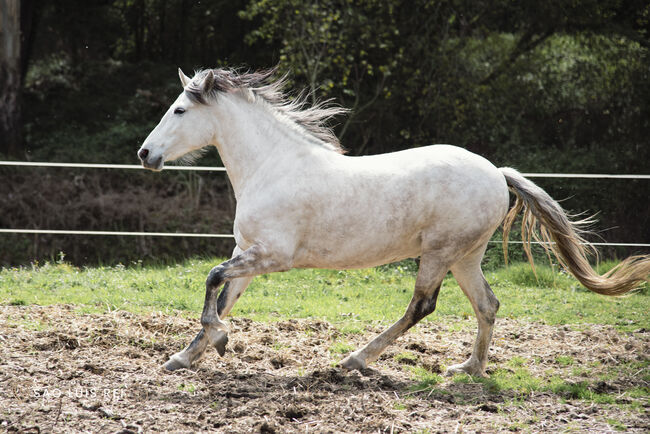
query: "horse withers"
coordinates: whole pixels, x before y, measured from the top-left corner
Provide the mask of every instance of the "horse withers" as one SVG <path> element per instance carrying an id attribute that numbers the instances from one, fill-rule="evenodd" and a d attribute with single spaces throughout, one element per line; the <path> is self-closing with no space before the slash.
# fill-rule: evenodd
<path id="1" fill-rule="evenodd" d="M 357 157 L 346 156 L 325 121 L 346 111 L 337 107 L 308 103 L 306 98 L 289 99 L 283 92 L 283 80 L 271 80 L 272 72 L 244 73 L 223 69 L 198 71 L 192 79 L 179 71 L 183 90 L 137 153 L 145 168 L 161 171 L 167 161 L 194 158 L 206 146 L 216 146 L 229 176 L 237 201 L 234 231 L 236 246 L 231 259 L 213 268 L 207 277 L 205 302 L 201 318 L 202 329 L 188 347 L 172 356 L 164 365 L 166 369 L 189 368 L 211 344 L 223 355 L 229 330 L 223 320 L 255 275 L 298 268 L 348 269 L 371 267 L 412 257 L 421 257 L 413 296 L 403 316 L 383 333 L 339 363 L 346 369 L 364 369 L 395 339 L 434 310 L 443 279 L 450 269 L 471 303 L 478 320 L 478 334 L 470 357 L 464 363 L 452 366 L 447 371 L 484 376 L 492 333 L 499 302 L 481 272 L 481 261 L 490 238 L 500 224 L 504 224 L 504 243 L 516 215 L 523 210 L 523 234 L 527 253 L 538 221 L 544 246 L 588 289 L 604 295 L 621 295 L 637 287 L 650 275 L 650 256 L 630 257 L 603 277 L 594 272 L 587 259 L 588 246 L 580 235 L 580 222 L 572 222 L 555 200 L 512 168 L 495 168 L 489 161 L 460 147 L 437 145 L 378 155 Z M 517 196 L 514 207 L 509 210 L 509 190 Z"/>

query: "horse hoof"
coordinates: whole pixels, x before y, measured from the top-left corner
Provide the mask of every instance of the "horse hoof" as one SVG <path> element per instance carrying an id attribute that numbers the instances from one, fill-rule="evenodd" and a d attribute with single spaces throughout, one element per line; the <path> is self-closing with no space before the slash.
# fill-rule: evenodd
<path id="1" fill-rule="evenodd" d="M 184 369 L 182 368 L 189 369 L 191 364 L 189 363 L 177 354 L 176 355 L 171 356 L 169 360 L 163 365 L 164 369 L 170 371 L 174 371 L 180 369 Z"/>
<path id="2" fill-rule="evenodd" d="M 461 364 L 453 365 L 447 368 L 445 372 L 445 376 L 452 376 L 456 374 L 466 374 L 477 377 L 488 377 L 481 369 L 471 365 L 467 363 L 463 363 Z"/>
<path id="3" fill-rule="evenodd" d="M 338 364 L 340 367 L 347 370 L 361 370 L 366 369 L 366 365 L 365 361 L 356 354 L 352 353 Z"/>
<path id="4" fill-rule="evenodd" d="M 227 345 L 229 339 L 227 334 L 225 334 L 221 337 L 220 337 L 214 345 L 218 352 L 220 356 L 224 356 L 226 349 L 226 343 Z"/>

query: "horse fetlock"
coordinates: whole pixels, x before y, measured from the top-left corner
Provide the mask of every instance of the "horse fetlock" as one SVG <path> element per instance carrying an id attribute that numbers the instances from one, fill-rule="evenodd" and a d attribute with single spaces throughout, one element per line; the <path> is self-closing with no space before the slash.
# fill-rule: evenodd
<path id="1" fill-rule="evenodd" d="M 209 333 L 214 334 L 218 332 L 223 332 L 227 334 L 229 332 L 229 328 L 228 324 L 220 319 L 217 315 L 204 313 L 201 318 L 201 324 L 205 332 L 205 333 Z M 213 342 L 210 340 L 211 344 Z"/>
<path id="2" fill-rule="evenodd" d="M 341 367 L 348 370 L 361 370 L 367 368 L 366 360 L 362 357 L 361 357 L 359 353 L 352 353 L 338 364 Z"/>
<path id="3" fill-rule="evenodd" d="M 172 355 L 169 359 L 163 366 L 166 370 L 170 371 L 174 371 L 182 368 L 189 369 L 191 366 L 191 362 L 189 358 L 185 352 L 183 351 Z"/>

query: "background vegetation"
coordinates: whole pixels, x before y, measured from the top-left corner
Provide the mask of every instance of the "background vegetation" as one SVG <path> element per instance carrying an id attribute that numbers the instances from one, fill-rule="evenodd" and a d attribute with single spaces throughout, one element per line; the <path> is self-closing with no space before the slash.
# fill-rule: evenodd
<path id="1" fill-rule="evenodd" d="M 647 173 L 650 156 L 650 23 L 650 7 L 645 1 L 589 0 L 539 2 L 506 0 L 484 1 L 267 0 L 231 1 L 150 0 L 40 1 L 23 2 L 23 14 L 29 14 L 30 31 L 23 40 L 22 146 L 8 158 L 42 161 L 136 163 L 135 151 L 180 89 L 175 69 L 180 66 L 188 72 L 199 67 L 238 66 L 254 69 L 278 66 L 280 73 L 290 72 L 294 90 L 308 88 L 316 98 L 331 98 L 352 110 L 348 117 L 339 119 L 336 132 L 351 155 L 386 152 L 435 143 L 453 143 L 483 155 L 499 166 L 509 165 L 528 172 Z M 117 171 L 1 168 L 0 173 L 0 227 L 21 228 L 228 232 L 234 209 L 225 175 L 124 173 Z M 114 262 L 198 254 L 226 255 L 232 242 L 1 235 L 0 263 L 16 264 L 66 253 L 72 262 Z M 599 211 L 603 239 L 621 242 L 649 242 L 650 234 L 648 181 L 539 180 L 540 185 L 572 211 Z M 201 164 L 221 164 L 214 151 Z M 607 251 L 605 255 L 630 254 L 629 250 Z"/>

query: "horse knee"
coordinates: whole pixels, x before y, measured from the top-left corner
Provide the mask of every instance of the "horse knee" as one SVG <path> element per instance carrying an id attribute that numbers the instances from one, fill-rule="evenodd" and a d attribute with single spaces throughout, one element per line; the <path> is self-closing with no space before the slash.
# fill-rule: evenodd
<path id="1" fill-rule="evenodd" d="M 491 307 L 487 307 L 484 305 L 479 305 L 478 307 L 480 314 L 480 318 L 478 319 L 485 321 L 488 325 L 492 326 L 495 322 L 496 316 L 496 311 L 495 309 Z"/>
<path id="2" fill-rule="evenodd" d="M 225 270 L 223 266 L 220 265 L 215 267 L 210 271 L 206 280 L 206 288 L 209 289 L 218 288 L 222 284 L 225 279 Z"/>
<path id="3" fill-rule="evenodd" d="M 498 312 L 498 311 L 500 307 L 500 303 L 496 296 L 493 296 L 493 300 L 495 313 Z"/>

